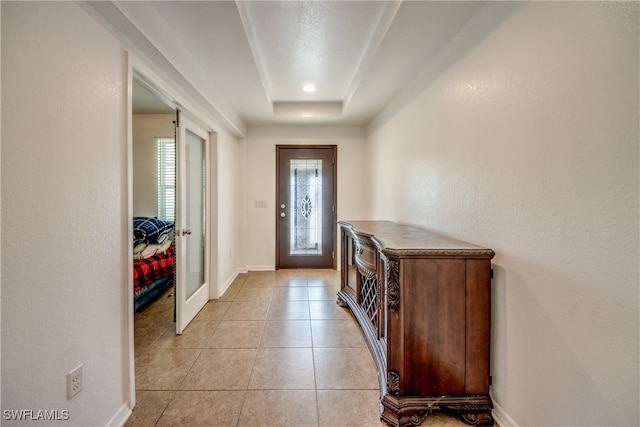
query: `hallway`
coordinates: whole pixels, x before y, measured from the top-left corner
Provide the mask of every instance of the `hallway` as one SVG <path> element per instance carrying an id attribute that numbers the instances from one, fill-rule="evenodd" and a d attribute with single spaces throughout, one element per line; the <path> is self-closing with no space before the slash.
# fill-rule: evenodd
<path id="1" fill-rule="evenodd" d="M 137 404 L 126 426 L 352 426 L 380 426 L 378 407 L 379 392 L 376 369 L 359 327 L 348 309 L 342 308 L 334 302 L 340 283 L 340 274 L 334 270 L 280 270 L 240 274 L 222 297 L 207 304 L 181 336 L 174 335 L 173 298 L 168 293 L 135 317 L 136 394 Z M 443 415 L 427 417 L 424 426 L 466 426 L 460 420 Z"/>

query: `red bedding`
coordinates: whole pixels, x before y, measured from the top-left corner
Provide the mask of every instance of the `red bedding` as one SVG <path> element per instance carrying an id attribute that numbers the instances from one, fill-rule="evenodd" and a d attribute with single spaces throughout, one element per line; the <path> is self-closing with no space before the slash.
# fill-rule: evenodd
<path id="1" fill-rule="evenodd" d="M 172 244 L 167 250 L 165 254 L 157 254 L 142 260 L 134 260 L 134 292 L 137 292 L 154 281 L 163 277 L 174 274 L 175 268 L 175 249 Z"/>

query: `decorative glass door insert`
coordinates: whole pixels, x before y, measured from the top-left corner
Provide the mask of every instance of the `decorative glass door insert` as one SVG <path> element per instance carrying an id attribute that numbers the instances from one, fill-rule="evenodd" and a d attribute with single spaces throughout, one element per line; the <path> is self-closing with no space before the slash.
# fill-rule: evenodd
<path id="1" fill-rule="evenodd" d="M 289 238 L 290 255 L 322 255 L 322 248 L 322 163 L 322 159 L 290 159 L 289 219 L 291 232 Z"/>

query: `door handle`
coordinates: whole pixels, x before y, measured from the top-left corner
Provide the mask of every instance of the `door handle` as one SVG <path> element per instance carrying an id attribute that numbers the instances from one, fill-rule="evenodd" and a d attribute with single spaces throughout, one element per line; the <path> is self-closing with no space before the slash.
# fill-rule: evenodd
<path id="1" fill-rule="evenodd" d="M 281 204 L 280 207 L 281 209 L 285 209 L 286 205 L 285 207 L 285 204 Z"/>
<path id="2" fill-rule="evenodd" d="M 190 235 L 192 232 L 192 230 L 190 229 L 183 229 L 182 231 L 182 235 Z"/>
<path id="3" fill-rule="evenodd" d="M 280 215 L 283 219 L 286 215 L 284 212 L 281 212 Z"/>

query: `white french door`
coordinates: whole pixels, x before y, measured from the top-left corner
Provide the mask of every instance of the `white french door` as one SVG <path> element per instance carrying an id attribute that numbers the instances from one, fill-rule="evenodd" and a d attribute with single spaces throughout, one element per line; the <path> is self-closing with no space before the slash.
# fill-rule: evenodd
<path id="1" fill-rule="evenodd" d="M 176 333 L 181 334 L 186 327 L 207 302 L 209 298 L 208 273 L 208 220 L 207 179 L 209 151 L 209 134 L 178 112 L 176 135 L 177 167 L 176 254 Z"/>

